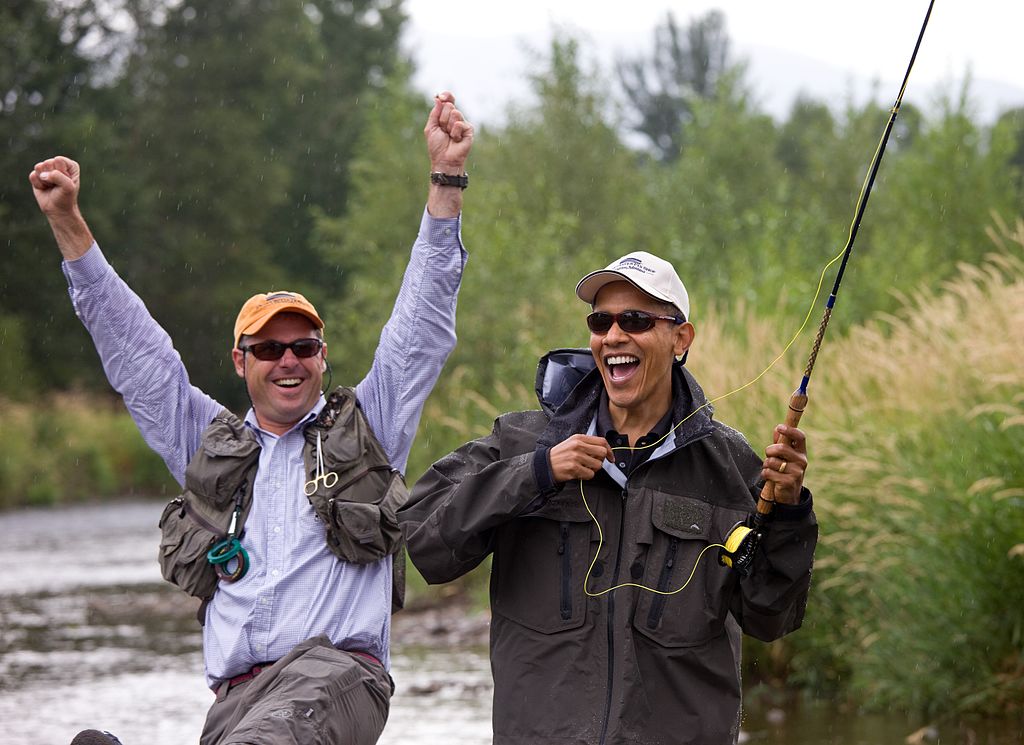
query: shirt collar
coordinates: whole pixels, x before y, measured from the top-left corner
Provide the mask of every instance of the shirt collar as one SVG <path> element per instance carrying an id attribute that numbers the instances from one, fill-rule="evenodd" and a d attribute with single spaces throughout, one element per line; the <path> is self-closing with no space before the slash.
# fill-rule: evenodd
<path id="1" fill-rule="evenodd" d="M 299 429 L 303 428 L 309 423 L 317 418 L 326 404 L 326 398 L 321 394 L 318 400 L 312 409 L 290 429 L 279 437 L 285 436 Z M 253 408 L 250 407 L 245 416 L 244 423 L 260 437 L 266 436 L 278 438 L 279 436 L 260 428 Z"/>
<path id="2" fill-rule="evenodd" d="M 597 416 L 596 431 L 602 434 L 607 439 L 612 435 L 619 436 L 620 434 L 615 429 L 610 414 L 608 393 L 603 389 L 600 395 Z M 647 435 L 647 439 L 651 440 L 663 438 L 668 434 L 672 421 L 674 406 L 675 391 L 673 387 L 673 401 L 668 410 Z"/>

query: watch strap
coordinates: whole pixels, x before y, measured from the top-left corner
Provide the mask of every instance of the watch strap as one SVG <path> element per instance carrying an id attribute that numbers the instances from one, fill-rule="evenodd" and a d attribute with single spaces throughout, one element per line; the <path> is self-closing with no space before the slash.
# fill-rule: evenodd
<path id="1" fill-rule="evenodd" d="M 468 172 L 461 175 L 453 175 L 440 172 L 431 172 L 430 177 L 431 184 L 436 184 L 442 186 L 454 186 L 464 190 L 468 187 L 469 181 Z"/>

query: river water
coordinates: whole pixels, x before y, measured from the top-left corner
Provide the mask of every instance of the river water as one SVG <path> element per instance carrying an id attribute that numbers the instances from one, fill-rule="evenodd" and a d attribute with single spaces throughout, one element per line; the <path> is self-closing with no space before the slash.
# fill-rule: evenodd
<path id="1" fill-rule="evenodd" d="M 113 731 L 127 745 L 180 745 L 197 742 L 212 695 L 203 682 L 200 634 L 192 601 L 162 581 L 155 561 L 160 505 L 150 502 L 78 506 L 55 510 L 25 510 L 0 515 L 0 739 L 8 745 L 67 745 L 80 729 L 95 728 Z M 442 616 L 401 614 L 396 618 L 392 673 L 397 689 L 381 745 L 412 743 L 419 745 L 485 745 L 490 742 L 490 674 L 486 651 L 478 633 L 447 635 L 452 626 L 479 627 L 486 619 L 446 619 Z M 745 712 L 743 743 L 866 745 L 901 742 L 918 727 L 901 717 L 842 715 L 823 706 L 803 707 L 799 712 L 751 707 Z M 931 733 L 919 742 L 1006 745 L 1023 742 L 1022 733 L 973 728 Z"/>

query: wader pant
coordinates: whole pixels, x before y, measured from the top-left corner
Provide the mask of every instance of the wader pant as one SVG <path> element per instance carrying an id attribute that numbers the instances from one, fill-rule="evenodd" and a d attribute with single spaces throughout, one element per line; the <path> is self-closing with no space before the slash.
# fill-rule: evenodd
<path id="1" fill-rule="evenodd" d="M 234 685 L 222 683 L 217 690 L 217 699 L 209 711 L 201 739 L 200 745 L 374 745 L 386 723 L 393 686 L 389 675 L 380 664 L 368 657 L 335 648 L 324 635 L 300 643 L 289 654 L 249 679 Z"/>

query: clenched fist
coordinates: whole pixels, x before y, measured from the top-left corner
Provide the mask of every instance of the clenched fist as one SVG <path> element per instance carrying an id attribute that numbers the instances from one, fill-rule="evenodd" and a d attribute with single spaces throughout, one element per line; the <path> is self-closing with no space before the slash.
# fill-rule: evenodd
<path id="1" fill-rule="evenodd" d="M 80 168 L 78 163 L 64 156 L 57 156 L 38 162 L 28 176 L 37 203 L 49 222 L 62 254 L 67 261 L 78 258 L 90 248 L 93 242 L 93 237 L 78 207 L 78 197 L 80 185 Z"/>
<path id="2" fill-rule="evenodd" d="M 597 436 L 576 434 L 551 448 L 549 452 L 549 460 L 555 483 L 561 483 L 577 479 L 591 480 L 601 468 L 604 460 L 613 458 L 613 452 L 606 439 Z"/>

